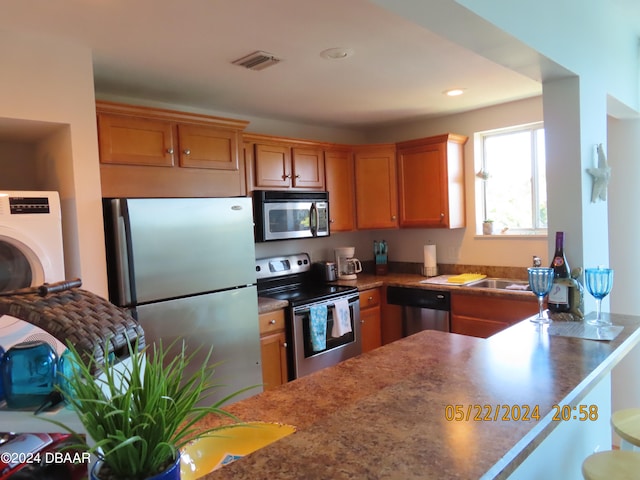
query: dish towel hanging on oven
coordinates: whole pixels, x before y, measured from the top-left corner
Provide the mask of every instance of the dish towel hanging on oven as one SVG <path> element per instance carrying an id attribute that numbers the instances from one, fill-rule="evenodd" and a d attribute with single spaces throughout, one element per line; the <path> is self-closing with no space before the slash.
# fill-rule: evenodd
<path id="1" fill-rule="evenodd" d="M 310 308 L 310 327 L 312 348 L 315 353 L 326 349 L 327 318 L 328 309 L 326 305 L 312 305 Z"/>
<path id="2" fill-rule="evenodd" d="M 347 299 L 339 299 L 335 301 L 334 306 L 333 325 L 331 335 L 332 337 L 337 338 L 342 336 L 352 331 L 350 313 L 348 301 Z"/>

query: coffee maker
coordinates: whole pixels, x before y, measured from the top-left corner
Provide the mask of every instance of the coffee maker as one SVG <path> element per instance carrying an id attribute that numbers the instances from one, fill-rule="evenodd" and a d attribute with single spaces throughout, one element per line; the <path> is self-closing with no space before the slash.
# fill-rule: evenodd
<path id="1" fill-rule="evenodd" d="M 355 247 L 339 247 L 334 250 L 337 270 L 337 275 L 338 279 L 348 280 L 349 279 L 357 279 L 357 273 L 362 272 L 362 267 L 360 261 L 354 257 L 355 253 Z"/>

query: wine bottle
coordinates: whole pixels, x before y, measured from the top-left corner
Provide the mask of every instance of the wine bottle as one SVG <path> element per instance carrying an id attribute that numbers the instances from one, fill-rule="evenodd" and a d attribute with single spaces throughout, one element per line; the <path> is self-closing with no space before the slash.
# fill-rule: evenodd
<path id="1" fill-rule="evenodd" d="M 556 243 L 554 256 L 552 261 L 550 267 L 554 269 L 554 280 L 552 289 L 548 297 L 548 308 L 550 312 L 555 313 L 569 312 L 571 308 L 570 282 L 571 274 L 564 251 L 564 232 L 556 232 Z"/>

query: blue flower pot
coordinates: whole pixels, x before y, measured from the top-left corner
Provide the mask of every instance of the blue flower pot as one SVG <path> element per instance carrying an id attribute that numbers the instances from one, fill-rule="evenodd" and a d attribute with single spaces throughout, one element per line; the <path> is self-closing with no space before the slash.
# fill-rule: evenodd
<path id="1" fill-rule="evenodd" d="M 151 477 L 147 477 L 147 480 L 180 480 L 181 476 L 180 473 L 180 455 L 178 455 L 176 459 L 170 467 L 165 470 L 165 471 Z M 101 461 L 96 462 L 91 471 L 90 478 L 92 480 L 106 480 L 100 476 L 100 468 L 104 462 Z"/>

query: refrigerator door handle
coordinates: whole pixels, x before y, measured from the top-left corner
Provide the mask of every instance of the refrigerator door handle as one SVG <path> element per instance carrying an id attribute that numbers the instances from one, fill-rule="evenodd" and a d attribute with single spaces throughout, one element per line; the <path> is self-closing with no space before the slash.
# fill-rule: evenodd
<path id="1" fill-rule="evenodd" d="M 133 273 L 132 260 L 129 253 L 130 251 L 129 245 L 131 240 L 128 225 L 129 221 L 126 206 L 126 200 L 114 199 L 114 208 L 112 209 L 113 221 L 115 228 L 114 240 L 116 256 L 115 257 L 116 267 L 119 272 L 117 286 L 120 306 L 128 306 L 132 304 L 134 295 L 132 293 L 132 277 Z"/>

